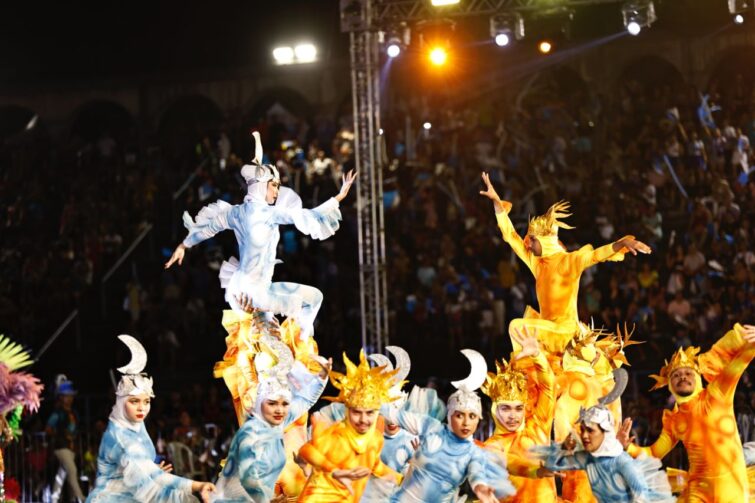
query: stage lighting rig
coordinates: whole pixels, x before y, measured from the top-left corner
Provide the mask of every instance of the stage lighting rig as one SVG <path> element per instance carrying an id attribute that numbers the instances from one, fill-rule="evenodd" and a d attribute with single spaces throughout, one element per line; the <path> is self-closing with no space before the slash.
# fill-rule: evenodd
<path id="1" fill-rule="evenodd" d="M 632 0 L 622 6 L 622 14 L 624 26 L 631 35 L 635 36 L 639 34 L 643 27 L 649 27 L 657 20 L 653 2 L 648 0 Z"/>
<path id="2" fill-rule="evenodd" d="M 415 26 L 415 33 L 419 33 L 419 40 L 421 51 L 426 54 L 431 65 L 437 68 L 444 67 L 451 57 L 455 29 L 456 25 L 453 21 L 446 19 L 436 19 L 418 23 Z"/>
<path id="3" fill-rule="evenodd" d="M 524 21 L 520 13 L 514 12 L 509 13 L 504 13 L 495 15 L 490 18 L 490 33 L 496 44 L 501 47 L 507 46 L 514 40 L 521 40 L 524 36 Z"/>

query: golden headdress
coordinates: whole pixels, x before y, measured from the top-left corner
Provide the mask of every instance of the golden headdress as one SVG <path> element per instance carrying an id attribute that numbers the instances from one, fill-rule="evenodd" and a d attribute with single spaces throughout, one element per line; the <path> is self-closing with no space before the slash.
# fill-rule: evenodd
<path id="1" fill-rule="evenodd" d="M 586 329 L 581 327 L 567 345 L 564 352 L 562 367 L 565 372 L 579 372 L 587 375 L 594 376 L 596 372 L 593 367 L 601 353 L 596 344 L 598 336 L 604 333 L 600 330 Z"/>
<path id="2" fill-rule="evenodd" d="M 558 220 L 572 215 L 568 212 L 571 204 L 566 201 L 559 201 L 550 207 L 545 214 L 532 218 L 529 223 L 527 234 L 538 237 L 557 236 L 559 228 L 568 229 L 575 228 Z"/>
<path id="3" fill-rule="evenodd" d="M 527 376 L 523 371 L 513 368 L 513 364 L 508 363 L 502 357 L 501 362 L 495 361 L 497 373 L 488 372 L 485 383 L 481 386 L 481 391 L 493 401 L 494 405 L 501 402 L 521 402 L 526 405 L 528 397 L 528 389 Z"/>
<path id="4" fill-rule="evenodd" d="M 644 341 L 638 341 L 630 340 L 634 332 L 634 327 L 630 331 L 625 323 L 623 333 L 618 325 L 615 333 L 606 333 L 605 336 L 596 342 L 596 346 L 601 350 L 613 368 L 618 368 L 624 365 L 630 366 L 624 353 L 624 349 L 629 346 L 644 343 Z"/>
<path id="5" fill-rule="evenodd" d="M 700 351 L 700 347 L 689 347 L 685 349 L 679 348 L 670 361 L 666 360 L 664 367 L 661 368 L 660 375 L 651 374 L 650 377 L 656 380 L 656 384 L 650 389 L 653 390 L 663 388 L 669 384 L 669 377 L 674 371 L 680 368 L 690 368 L 701 375 L 701 367 L 698 359 L 698 355 Z"/>
<path id="6" fill-rule="evenodd" d="M 363 350 L 361 350 L 359 364 L 355 365 L 344 353 L 343 358 L 347 374 L 331 371 L 330 376 L 331 382 L 339 391 L 339 395 L 335 397 L 322 397 L 326 400 L 343 403 L 349 408 L 379 409 L 382 404 L 394 401 L 400 397 L 391 395 L 391 389 L 395 384 L 395 376 L 399 370 L 386 371 L 386 366 L 378 366 L 371 368 Z"/>

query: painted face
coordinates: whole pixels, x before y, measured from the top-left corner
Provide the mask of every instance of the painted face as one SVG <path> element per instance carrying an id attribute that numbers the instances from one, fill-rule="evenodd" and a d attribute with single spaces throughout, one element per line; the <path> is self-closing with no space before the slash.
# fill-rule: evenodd
<path id="1" fill-rule="evenodd" d="M 453 412 L 449 421 L 452 432 L 458 437 L 464 439 L 468 438 L 473 435 L 476 430 L 480 420 L 478 413 L 458 410 Z"/>
<path id="2" fill-rule="evenodd" d="M 290 404 L 288 400 L 281 398 L 278 399 L 272 399 L 264 400 L 260 407 L 262 416 L 265 421 L 274 426 L 281 425 L 288 415 Z"/>
<path id="3" fill-rule="evenodd" d="M 539 241 L 537 237 L 528 234 L 525 238 L 524 241 L 525 248 L 529 251 L 534 255 L 538 257 L 542 255 L 542 246 Z"/>
<path id="4" fill-rule="evenodd" d="M 347 417 L 350 424 L 358 433 L 363 434 L 367 433 L 375 422 L 378 416 L 378 409 L 352 408 L 347 408 Z"/>
<path id="5" fill-rule="evenodd" d="M 581 423 L 580 427 L 581 427 L 580 437 L 586 451 L 589 452 L 595 452 L 602 445 L 605 435 L 602 429 L 597 424 L 591 423 Z"/>
<path id="6" fill-rule="evenodd" d="M 130 396 L 126 399 L 125 406 L 125 413 L 128 420 L 132 422 L 143 422 L 149 413 L 151 408 L 151 397 L 146 394 Z"/>
<path id="7" fill-rule="evenodd" d="M 516 432 L 524 420 L 525 407 L 522 402 L 513 402 L 511 403 L 502 403 L 498 405 L 496 412 L 498 420 L 505 429 L 510 432 Z"/>
<path id="8" fill-rule="evenodd" d="M 677 395 L 683 397 L 689 396 L 694 392 L 697 376 L 697 372 L 691 368 L 685 367 L 676 369 L 672 372 L 669 379 L 671 391 Z"/>
<path id="9" fill-rule="evenodd" d="M 280 182 L 274 180 L 268 181 L 266 197 L 265 199 L 268 204 L 274 204 L 277 199 L 279 192 Z"/>

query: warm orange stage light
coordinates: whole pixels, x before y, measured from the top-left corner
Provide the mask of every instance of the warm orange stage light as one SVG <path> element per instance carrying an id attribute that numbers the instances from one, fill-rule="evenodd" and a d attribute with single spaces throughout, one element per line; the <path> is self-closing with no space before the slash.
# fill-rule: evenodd
<path id="1" fill-rule="evenodd" d="M 543 54 L 547 54 L 551 52 L 552 48 L 552 44 L 548 41 L 547 40 L 545 41 L 541 41 L 538 46 L 539 51 Z"/>
<path id="2" fill-rule="evenodd" d="M 448 56 L 447 52 L 444 48 L 440 47 L 433 47 L 429 53 L 429 58 L 431 63 L 436 66 L 442 66 L 447 62 Z"/>

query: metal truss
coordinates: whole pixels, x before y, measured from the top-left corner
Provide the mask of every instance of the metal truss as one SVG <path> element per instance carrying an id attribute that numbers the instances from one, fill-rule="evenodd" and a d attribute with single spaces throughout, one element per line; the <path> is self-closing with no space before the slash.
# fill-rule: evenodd
<path id="1" fill-rule="evenodd" d="M 352 86 L 356 167 L 359 173 L 357 185 L 358 241 L 362 335 L 362 346 L 371 352 L 381 352 L 388 341 L 388 312 L 383 197 L 382 163 L 380 143 L 379 63 L 377 33 L 369 30 L 350 33 Z M 367 2 L 365 14 L 369 20 L 369 2 Z"/>
<path id="2" fill-rule="evenodd" d="M 383 24 L 397 21 L 412 22 L 421 21 L 441 17 L 445 18 L 483 16 L 514 10 L 519 11 L 525 11 L 544 10 L 556 8 L 568 8 L 594 4 L 606 4 L 617 3 L 622 0 L 565 0 L 548 4 L 540 0 L 463 0 L 457 5 L 438 7 L 433 6 L 429 0 L 374 0 L 374 13 L 371 26 L 379 26 Z"/>

